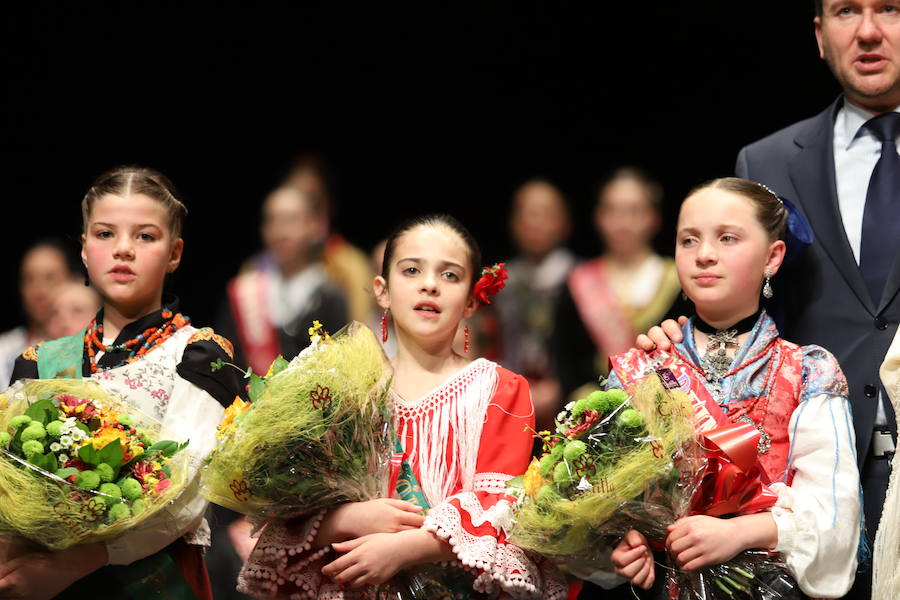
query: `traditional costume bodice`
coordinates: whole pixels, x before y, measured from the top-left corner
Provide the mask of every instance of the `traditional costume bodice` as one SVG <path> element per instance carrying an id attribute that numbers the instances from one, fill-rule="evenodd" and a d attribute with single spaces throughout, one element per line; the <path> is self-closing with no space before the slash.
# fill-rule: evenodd
<path id="1" fill-rule="evenodd" d="M 803 376 L 803 352 L 800 346 L 781 339 L 773 321 L 763 311 L 746 341 L 737 351 L 724 377 L 718 386 L 712 385 L 701 368 L 702 356 L 696 347 L 692 319 L 683 328 L 684 342 L 675 345 L 671 352 L 655 351 L 649 354 L 634 350 L 611 358 L 611 364 L 617 378 L 627 387 L 642 375 L 659 368 L 668 368 L 676 374 L 683 390 L 702 398 L 710 395 L 731 421 L 746 421 L 759 428 L 762 434 L 758 448 L 760 463 L 771 481 L 791 482 L 792 474 L 788 468 L 790 456 L 789 422 L 801 399 Z"/>

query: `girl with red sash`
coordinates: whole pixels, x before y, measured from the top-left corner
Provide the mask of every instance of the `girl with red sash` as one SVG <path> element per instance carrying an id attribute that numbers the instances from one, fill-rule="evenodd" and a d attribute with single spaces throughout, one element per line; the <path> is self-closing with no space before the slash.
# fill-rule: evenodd
<path id="1" fill-rule="evenodd" d="M 813 597 L 841 597 L 850 589 L 855 575 L 860 527 L 859 479 L 846 381 L 833 355 L 819 346 L 800 346 L 781 339 L 774 321 L 760 307 L 760 296 L 772 297 L 770 280 L 783 262 L 786 249 L 783 239 L 791 207 L 765 187 L 746 180 L 727 178 L 710 181 L 692 191 L 682 205 L 677 228 L 676 264 L 683 289 L 696 306 L 696 314 L 683 325 L 684 340 L 667 352 L 633 350 L 611 358 L 610 386 L 625 387 L 656 369 L 667 368 L 675 374 L 682 389 L 730 420 L 749 423 L 762 432 L 757 448 L 759 462 L 779 500 L 769 511 L 725 519 L 699 515 L 682 518 L 670 526 L 665 546 L 679 568 L 690 570 L 727 561 L 745 549 L 762 548 L 780 552 L 803 593 Z M 618 574 L 647 590 L 655 578 L 651 551 L 642 533 L 630 531 L 611 555 Z M 709 424 L 698 418 L 697 430 L 705 430 Z"/>
<path id="2" fill-rule="evenodd" d="M 387 320 L 392 319 L 397 338 L 392 387 L 394 417 L 407 465 L 397 487 L 402 497 L 344 504 L 298 521 L 268 523 L 241 574 L 238 590 L 262 598 L 289 598 L 332 599 L 373 597 L 375 586 L 389 580 L 402 569 L 424 563 L 442 563 L 467 576 L 462 586 L 454 586 L 454 598 L 504 597 L 558 599 L 567 598 L 566 583 L 550 564 L 507 542 L 513 500 L 504 483 L 527 468 L 530 458 L 534 412 L 526 379 L 485 359 L 471 361 L 453 351 L 453 341 L 462 319 L 469 317 L 502 286 L 503 266 L 485 270 L 478 282 L 480 251 L 470 233 L 451 216 L 431 216 L 412 220 L 399 228 L 387 241 L 382 274 L 373 281 L 377 299 L 384 312 L 382 338 L 388 336 Z"/>
<path id="3" fill-rule="evenodd" d="M 102 298 L 102 308 L 86 329 L 72 336 L 45 341 L 26 350 L 16 362 L 12 379 L 90 378 L 135 409 L 159 420 L 164 437 L 188 444 L 187 486 L 172 504 L 134 528 L 105 543 L 85 544 L 54 552 L 31 551 L 0 563 L 0 597 L 39 599 L 58 598 L 209 600 L 212 596 L 202 549 L 210 543 L 209 529 L 203 517 L 208 502 L 199 495 L 199 466 L 215 444 L 215 428 L 224 415 L 223 406 L 244 390 L 242 380 L 233 368 L 212 372 L 209 366 L 214 360 L 232 361 L 230 343 L 209 328 L 196 329 L 180 311 L 176 297 L 163 297 L 164 278 L 180 264 L 183 242 L 180 236 L 185 209 L 166 176 L 149 168 L 123 167 L 100 175 L 83 198 L 82 256 L 90 282 Z"/>

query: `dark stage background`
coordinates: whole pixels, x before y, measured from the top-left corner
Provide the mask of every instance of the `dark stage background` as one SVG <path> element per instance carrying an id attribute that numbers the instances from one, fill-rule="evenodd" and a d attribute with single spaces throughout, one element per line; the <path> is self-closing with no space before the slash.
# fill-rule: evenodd
<path id="1" fill-rule="evenodd" d="M 737 151 L 743 145 L 826 106 L 839 91 L 815 49 L 811 0 L 759 0 L 752 2 L 589 2 L 372 3 L 146 2 L 31 2 L 17 9 L 3 8 L 4 53 L 4 220 L 0 277 L 6 284 L 0 330 L 17 323 L 15 283 L 18 256 L 29 241 L 50 234 L 67 236 L 75 242 L 80 231 L 80 199 L 93 177 L 111 166 L 136 162 L 155 167 L 172 176 L 190 209 L 184 261 L 172 284 L 196 323 L 210 322 L 227 279 L 258 246 L 258 207 L 295 153 L 308 149 L 326 152 L 337 172 L 338 230 L 367 250 L 404 216 L 429 211 L 450 211 L 471 227 L 491 261 L 509 256 L 506 215 L 512 190 L 525 178 L 540 174 L 555 180 L 570 197 L 578 224 L 571 246 L 583 256 L 599 251 L 589 220 L 595 184 L 610 169 L 625 162 L 650 168 L 666 186 L 668 223 L 659 247 L 668 251 L 679 198 L 696 182 L 731 173 Z"/>

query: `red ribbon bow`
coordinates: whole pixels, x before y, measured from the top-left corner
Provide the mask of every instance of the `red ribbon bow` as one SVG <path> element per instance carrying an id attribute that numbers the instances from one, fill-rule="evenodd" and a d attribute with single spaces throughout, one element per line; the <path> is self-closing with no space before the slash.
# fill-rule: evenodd
<path id="1" fill-rule="evenodd" d="M 700 487 L 694 495 L 691 513 L 713 516 L 752 514 L 769 508 L 775 504 L 778 496 L 768 488 L 768 478 L 759 463 L 757 449 L 761 431 L 747 423 L 733 423 L 715 429 L 700 436 L 700 441 L 707 454 L 707 464 Z"/>

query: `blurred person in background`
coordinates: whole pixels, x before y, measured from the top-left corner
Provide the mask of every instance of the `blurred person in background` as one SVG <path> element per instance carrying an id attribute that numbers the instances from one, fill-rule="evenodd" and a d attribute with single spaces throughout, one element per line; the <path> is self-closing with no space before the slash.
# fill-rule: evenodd
<path id="1" fill-rule="evenodd" d="M 227 300 L 221 308 L 216 329 L 235 343 L 235 363 L 242 366 L 249 364 L 255 373 L 265 373 L 272 361 L 280 354 L 290 361 L 309 344 L 308 330 L 313 320 L 319 320 L 327 331 L 335 332 L 348 321 L 347 301 L 341 289 L 331 281 L 323 264 L 321 244 L 327 233 L 327 218 L 323 205 L 314 196 L 294 187 L 281 187 L 269 194 L 263 205 L 261 234 L 265 245 L 265 252 L 255 259 L 250 267 L 229 282 L 227 290 Z"/>
<path id="2" fill-rule="evenodd" d="M 25 349 L 48 338 L 47 326 L 51 316 L 52 302 L 60 286 L 70 280 L 75 272 L 73 255 L 60 240 L 49 238 L 34 243 L 25 251 L 20 263 L 19 288 L 25 323 L 0 335 L 0 390 L 6 389 L 10 378 L 15 360 Z"/>
<path id="3" fill-rule="evenodd" d="M 371 282 L 376 272 L 371 271 L 371 263 L 367 254 L 331 229 L 332 222 L 338 211 L 338 207 L 334 192 L 334 176 L 329 164 L 323 155 L 318 153 L 304 153 L 295 157 L 283 181 L 283 185 L 297 188 L 308 194 L 322 206 L 326 219 L 326 233 L 323 241 L 322 260 L 329 277 L 342 289 L 347 300 L 350 319 L 365 323 L 374 306 Z"/>
<path id="4" fill-rule="evenodd" d="M 560 385 L 553 372 L 550 345 L 555 326 L 555 308 L 559 295 L 565 287 L 566 279 L 576 262 L 574 255 L 563 246 L 571 231 L 570 215 L 565 198 L 553 184 L 541 179 L 532 179 L 518 187 L 513 199 L 510 222 L 510 232 L 517 251 L 517 256 L 506 263 L 509 277 L 504 294 L 499 294 L 493 303 L 499 318 L 500 340 L 500 362 L 528 379 L 536 412 L 537 430 L 543 430 L 551 426 L 561 401 Z"/>
<path id="5" fill-rule="evenodd" d="M 85 329 L 94 317 L 101 306 L 101 299 L 94 288 L 72 279 L 68 282 L 61 284 L 52 300 L 50 316 L 47 327 L 47 339 L 54 339 L 74 335 Z"/>
<path id="6" fill-rule="evenodd" d="M 625 167 L 615 171 L 600 187 L 594 212 L 594 224 L 605 250 L 600 257 L 584 262 L 573 269 L 557 307 L 557 325 L 553 343 L 556 368 L 565 401 L 572 395 L 579 396 L 608 372 L 608 356 L 626 351 L 632 346 L 637 332 L 643 332 L 667 316 L 681 314 L 686 311 L 673 259 L 659 256 L 653 249 L 652 243 L 661 226 L 662 186 L 639 168 Z"/>

